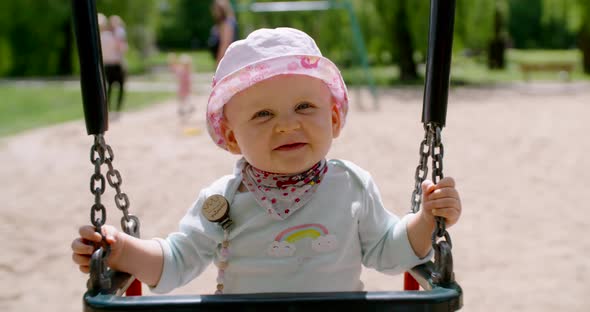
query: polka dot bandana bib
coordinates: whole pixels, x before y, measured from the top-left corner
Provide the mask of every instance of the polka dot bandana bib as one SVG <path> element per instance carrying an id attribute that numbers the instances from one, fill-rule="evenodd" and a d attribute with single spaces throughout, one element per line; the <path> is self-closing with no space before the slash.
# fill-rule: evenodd
<path id="1" fill-rule="evenodd" d="M 270 217 L 280 220 L 284 220 L 306 204 L 311 198 L 317 189 L 328 169 L 327 162 L 324 158 L 311 168 L 304 172 L 294 175 L 283 175 L 263 171 L 255 168 L 245 161 L 242 162 L 242 181 L 246 187 L 254 196 L 258 204 L 262 206 Z"/>

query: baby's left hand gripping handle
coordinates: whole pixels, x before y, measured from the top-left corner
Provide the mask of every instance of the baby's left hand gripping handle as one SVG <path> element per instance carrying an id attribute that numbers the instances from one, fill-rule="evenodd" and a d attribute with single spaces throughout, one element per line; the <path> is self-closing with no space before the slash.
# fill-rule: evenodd
<path id="1" fill-rule="evenodd" d="M 81 87 L 85 120 L 88 135 L 96 135 L 101 134 L 108 130 L 108 112 L 106 90 L 100 40 L 99 30 L 95 0 L 72 0 L 72 7 L 74 27 L 80 65 Z"/>

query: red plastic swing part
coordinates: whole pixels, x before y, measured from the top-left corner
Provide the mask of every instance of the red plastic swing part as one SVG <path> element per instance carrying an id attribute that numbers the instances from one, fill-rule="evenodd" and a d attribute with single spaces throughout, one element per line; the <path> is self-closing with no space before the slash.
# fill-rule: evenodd
<path id="1" fill-rule="evenodd" d="M 127 289 L 126 292 L 126 296 L 141 296 L 142 294 L 142 286 L 140 281 L 136 279 L 135 279 Z"/>
<path id="2" fill-rule="evenodd" d="M 413 290 L 414 291 L 420 290 L 419 289 L 420 285 L 419 284 L 409 272 L 405 272 L 404 275 L 404 290 L 409 291 Z"/>

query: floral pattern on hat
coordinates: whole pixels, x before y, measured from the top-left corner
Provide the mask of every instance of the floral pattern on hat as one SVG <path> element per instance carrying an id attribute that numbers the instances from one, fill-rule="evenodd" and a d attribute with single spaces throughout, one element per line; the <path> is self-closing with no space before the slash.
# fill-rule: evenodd
<path id="1" fill-rule="evenodd" d="M 221 126 L 223 119 L 223 107 L 234 95 L 261 81 L 280 75 L 305 75 L 322 80 L 328 87 L 334 99 L 336 107 L 341 117 L 343 127 L 348 108 L 348 98 L 346 86 L 338 69 L 335 64 L 325 57 L 314 55 L 286 55 L 260 61 L 246 66 L 229 74 L 218 81 L 213 80 L 213 89 L 208 100 L 206 120 L 209 134 L 215 143 L 223 149 L 227 149 Z"/>

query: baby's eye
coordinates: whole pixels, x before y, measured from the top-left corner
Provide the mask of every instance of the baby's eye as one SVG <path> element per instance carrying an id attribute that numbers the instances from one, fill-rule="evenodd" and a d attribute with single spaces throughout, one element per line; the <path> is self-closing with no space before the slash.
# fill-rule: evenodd
<path id="1" fill-rule="evenodd" d="M 272 115 L 270 111 L 266 110 L 256 112 L 251 119 L 262 118 L 268 117 Z"/>
<path id="2" fill-rule="evenodd" d="M 310 103 L 306 102 L 302 102 L 304 103 L 301 103 L 296 106 L 296 110 L 303 110 L 308 109 L 313 107 Z"/>

